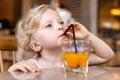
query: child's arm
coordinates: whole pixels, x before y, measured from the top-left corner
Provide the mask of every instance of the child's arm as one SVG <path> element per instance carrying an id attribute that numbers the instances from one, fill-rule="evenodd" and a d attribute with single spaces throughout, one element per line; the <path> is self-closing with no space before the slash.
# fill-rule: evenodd
<path id="1" fill-rule="evenodd" d="M 77 22 L 73 22 L 70 24 L 74 24 L 75 29 L 75 33 L 76 39 L 87 40 L 91 40 L 92 44 L 91 42 L 91 47 L 92 47 L 95 53 L 90 53 L 89 62 L 90 65 L 94 64 L 98 64 L 103 63 L 109 60 L 114 56 L 114 52 L 112 50 L 105 42 L 94 35 L 87 30 L 84 26 Z"/>
<path id="2" fill-rule="evenodd" d="M 28 72 L 28 71 L 35 72 L 39 71 L 39 69 L 35 64 L 35 63 L 27 60 L 26 61 L 22 61 L 15 64 L 11 66 L 8 70 L 9 72 L 13 71 L 17 71 Z"/>
<path id="3" fill-rule="evenodd" d="M 90 53 L 89 62 L 90 65 L 95 64 L 103 63 L 109 61 L 112 57 L 113 59 L 114 53 L 113 51 L 105 42 L 94 35 L 90 33 L 89 37 L 87 38 L 92 41 L 91 46 L 94 50 L 96 52 L 94 53 Z"/>

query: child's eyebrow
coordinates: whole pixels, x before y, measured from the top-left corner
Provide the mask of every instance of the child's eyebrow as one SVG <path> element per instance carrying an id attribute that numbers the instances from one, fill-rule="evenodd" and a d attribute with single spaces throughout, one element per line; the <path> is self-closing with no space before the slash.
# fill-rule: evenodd
<path id="1" fill-rule="evenodd" d="M 40 27 L 43 28 L 47 25 L 50 24 L 52 24 L 52 21 L 48 20 L 50 21 L 47 21 L 43 24 L 41 25 L 40 23 Z"/>
<path id="2" fill-rule="evenodd" d="M 61 21 L 63 21 L 63 19 L 58 20 Z"/>

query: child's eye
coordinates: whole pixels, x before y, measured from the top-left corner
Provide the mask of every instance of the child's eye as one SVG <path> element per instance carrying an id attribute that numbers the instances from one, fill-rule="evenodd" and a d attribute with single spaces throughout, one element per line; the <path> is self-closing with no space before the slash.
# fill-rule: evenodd
<path id="1" fill-rule="evenodd" d="M 44 27 L 46 28 L 52 27 L 52 24 L 48 24 L 48 25 Z"/>
<path id="2" fill-rule="evenodd" d="M 59 24 L 64 25 L 64 22 L 62 21 L 59 22 L 61 23 Z"/>

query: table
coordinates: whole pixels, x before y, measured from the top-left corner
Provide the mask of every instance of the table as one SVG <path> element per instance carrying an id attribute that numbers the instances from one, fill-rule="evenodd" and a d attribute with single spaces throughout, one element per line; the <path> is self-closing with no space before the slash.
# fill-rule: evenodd
<path id="1" fill-rule="evenodd" d="M 47 69 L 43 69 L 39 72 L 33 73 L 31 72 L 25 73 L 17 71 L 15 72 L 10 72 L 0 73 L 0 80 L 120 80 L 120 67 L 106 67 L 94 66 L 90 66 L 89 69 L 87 76 L 80 75 L 74 74 L 66 74 L 63 68 L 55 68 Z"/>

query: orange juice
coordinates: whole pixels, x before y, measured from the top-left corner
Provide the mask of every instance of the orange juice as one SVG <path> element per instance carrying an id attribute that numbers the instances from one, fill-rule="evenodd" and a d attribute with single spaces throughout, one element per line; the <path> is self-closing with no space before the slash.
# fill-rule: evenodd
<path id="1" fill-rule="evenodd" d="M 79 52 L 77 53 L 70 51 L 69 52 L 65 52 L 64 54 L 64 58 L 66 62 L 66 65 L 71 68 L 85 67 L 87 63 L 88 57 L 88 53 L 86 52 Z"/>

